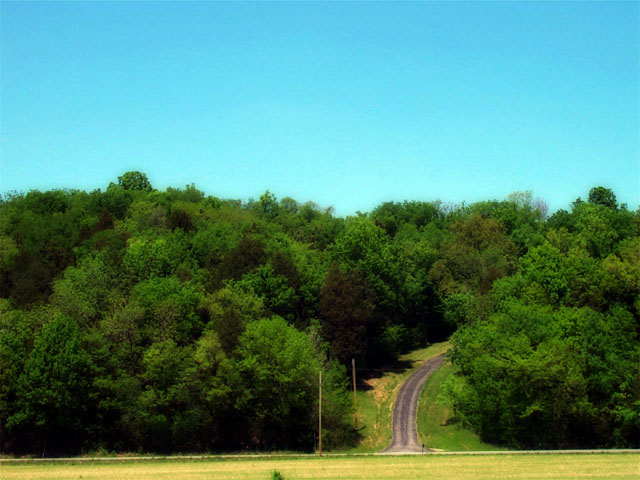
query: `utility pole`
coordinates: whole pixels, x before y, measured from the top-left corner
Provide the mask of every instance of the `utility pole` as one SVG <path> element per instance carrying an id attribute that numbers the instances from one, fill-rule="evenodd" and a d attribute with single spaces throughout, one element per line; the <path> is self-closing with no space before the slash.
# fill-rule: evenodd
<path id="1" fill-rule="evenodd" d="M 354 406 L 354 424 L 356 431 L 358 427 L 357 409 L 357 405 L 356 384 L 355 361 L 355 360 L 356 359 L 352 358 L 352 370 L 353 384 Z"/>
<path id="2" fill-rule="evenodd" d="M 319 374 L 319 446 L 318 450 L 319 456 L 322 456 L 322 375 L 320 369 Z"/>

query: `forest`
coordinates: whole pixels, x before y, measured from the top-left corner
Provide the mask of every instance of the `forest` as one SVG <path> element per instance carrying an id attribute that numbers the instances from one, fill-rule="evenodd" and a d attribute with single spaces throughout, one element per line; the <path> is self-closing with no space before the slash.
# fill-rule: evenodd
<path id="1" fill-rule="evenodd" d="M 155 190 L 144 172 L 125 172 L 103 191 L 55 190 L 5 194 L 0 201 L 0 443 L 2 453 L 62 455 L 99 450 L 126 452 L 211 452 L 282 449 L 308 451 L 314 448 L 317 423 L 318 371 L 323 371 L 323 446 L 335 449 L 355 443 L 347 366 L 354 357 L 360 368 L 375 368 L 394 360 L 402 352 L 451 337 L 450 357 L 458 373 L 445 384 L 441 396 L 453 406 L 457 418 L 488 442 L 513 448 L 639 447 L 640 435 L 640 212 L 618 204 L 614 191 L 598 186 L 553 214 L 529 192 L 517 192 L 504 199 L 465 204 L 413 201 L 383 203 L 371 211 L 341 219 L 331 209 L 266 192 L 254 201 L 227 200 L 205 194 L 194 186 Z"/>

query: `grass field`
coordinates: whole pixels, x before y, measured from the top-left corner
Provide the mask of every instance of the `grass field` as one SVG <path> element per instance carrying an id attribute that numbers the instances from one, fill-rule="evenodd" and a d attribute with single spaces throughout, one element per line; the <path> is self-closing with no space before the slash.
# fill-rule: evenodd
<path id="1" fill-rule="evenodd" d="M 445 362 L 427 381 L 420 397 L 418 411 L 418 432 L 420 442 L 430 448 L 452 451 L 485 451 L 498 450 L 498 447 L 482 442 L 478 435 L 462 427 L 460 423 L 453 421 L 453 413 L 450 408 L 439 403 L 437 399 L 442 383 L 455 371 L 450 362 Z"/>
<path id="2" fill-rule="evenodd" d="M 638 479 L 640 475 L 640 454 L 618 454 L 487 455 L 473 456 L 450 456 L 436 455 L 414 456 L 328 457 L 282 458 L 190 461 L 170 460 L 107 463 L 43 464 L 0 464 L 0 477 L 4 480 L 27 480 L 80 479 L 86 480 L 131 479 L 141 480 L 162 479 L 270 480 L 274 470 L 279 471 L 285 480 L 311 479 L 316 480 L 347 479 L 390 480 L 432 479 L 444 480 L 489 479 L 591 479 Z"/>
<path id="3" fill-rule="evenodd" d="M 391 428 L 393 408 L 398 391 L 403 382 L 418 368 L 423 364 L 425 360 L 445 352 L 451 345 L 447 342 L 440 342 L 426 348 L 413 351 L 400 357 L 398 365 L 392 366 L 390 370 L 385 370 L 381 376 L 373 376 L 359 383 L 366 385 L 367 390 L 361 389 L 357 394 L 359 429 L 361 440 L 358 446 L 347 451 L 351 453 L 358 453 L 379 452 L 389 444 L 391 439 Z"/>

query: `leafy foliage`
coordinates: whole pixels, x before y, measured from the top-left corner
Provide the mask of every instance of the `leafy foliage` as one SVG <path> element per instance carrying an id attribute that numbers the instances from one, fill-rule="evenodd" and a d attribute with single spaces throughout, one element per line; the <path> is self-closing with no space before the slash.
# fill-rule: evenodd
<path id="1" fill-rule="evenodd" d="M 321 292 L 319 310 L 323 334 L 330 343 L 330 355 L 347 365 L 354 357 L 360 362 L 366 358 L 369 349 L 368 340 L 371 336 L 369 332 L 375 327 L 375 295 L 360 272 L 356 271 L 343 273 L 335 263 L 328 272 Z"/>
<path id="2" fill-rule="evenodd" d="M 576 202 L 571 213 L 565 212 L 550 218 L 543 243 L 529 248 L 528 253 L 520 258 L 516 272 L 495 282 L 487 297 L 483 314 L 469 322 L 465 304 L 456 302 L 453 317 L 461 327 L 452 338 L 455 346 L 454 360 L 460 368 L 461 376 L 446 387 L 459 417 L 478 431 L 486 440 L 521 448 L 636 446 L 640 438 L 640 389 L 640 358 L 638 301 L 640 290 L 635 274 L 638 261 L 638 231 L 633 229 L 633 215 L 611 203 L 612 192 L 593 188 L 589 203 Z"/>
<path id="3" fill-rule="evenodd" d="M 423 202 L 383 203 L 371 213 L 345 219 L 333 217 L 332 210 L 265 192 L 257 201 L 225 200 L 206 195 L 193 185 L 156 191 L 143 172 L 126 172 L 104 191 L 87 192 L 64 190 L 11 195 L 0 200 L 0 433 L 3 452 L 70 454 L 94 448 L 136 451 L 211 451 L 278 448 L 313 449 L 316 425 L 318 372 L 323 371 L 323 436 L 325 449 L 358 440 L 351 425 L 346 364 L 356 357 L 361 368 L 376 367 L 410 348 L 453 335 L 453 358 L 462 374 L 446 387 L 458 416 L 490 441 L 521 447 L 637 445 L 640 426 L 638 327 L 640 316 L 640 215 L 617 203 L 614 192 L 600 186 L 590 190 L 588 200 L 547 217 L 546 206 L 527 192 L 517 192 L 505 200 L 457 206 Z"/>
<path id="4" fill-rule="evenodd" d="M 144 173 L 137 171 L 129 171 L 118 177 L 118 185 L 122 187 L 125 190 L 150 191 L 153 189 L 147 177 Z"/>
<path id="5" fill-rule="evenodd" d="M 93 366 L 90 357 L 83 347 L 80 330 L 74 320 L 57 313 L 35 339 L 33 348 L 26 361 L 17 382 L 17 409 L 7 420 L 7 428 L 11 431 L 28 425 L 56 442 L 63 441 L 66 435 L 77 435 L 82 432 L 90 413 L 91 393 L 91 379 L 93 372 Z"/>
<path id="6" fill-rule="evenodd" d="M 254 437 L 268 446 L 300 447 L 309 441 L 308 437 L 300 436 L 300 432 L 311 432 L 314 418 L 308 406 L 313 404 L 316 390 L 314 381 L 320 365 L 312 343 L 309 337 L 288 324 L 280 316 L 249 323 L 245 332 L 240 336 L 236 353 L 238 360 L 238 369 L 241 379 L 241 387 L 236 403 L 237 408 L 244 413 L 243 417 Z"/>

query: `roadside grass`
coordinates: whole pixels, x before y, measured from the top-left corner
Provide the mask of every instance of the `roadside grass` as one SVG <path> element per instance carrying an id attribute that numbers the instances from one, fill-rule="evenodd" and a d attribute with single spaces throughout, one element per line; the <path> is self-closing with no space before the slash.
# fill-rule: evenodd
<path id="1" fill-rule="evenodd" d="M 446 361 L 442 366 L 429 377 L 422 392 L 419 400 L 417 417 L 419 441 L 427 447 L 439 450 L 452 451 L 481 451 L 504 450 L 503 448 L 488 444 L 483 442 L 478 435 L 463 427 L 460 422 L 456 421 L 450 407 L 439 403 L 437 399 L 441 386 L 455 371 L 450 362 Z"/>
<path id="2" fill-rule="evenodd" d="M 135 479 L 140 480 L 163 479 L 181 480 L 185 479 L 248 480 L 271 480 L 274 471 L 278 471 L 284 480 L 322 480 L 345 479 L 390 480 L 434 479 L 443 480 L 486 480 L 510 478 L 527 479 L 564 479 L 616 480 L 637 479 L 640 475 L 640 455 L 632 453 L 601 453 L 596 454 L 480 455 L 453 455 L 338 457 L 315 457 L 251 459 L 214 459 L 187 461 L 168 460 L 117 462 L 102 462 L 57 464 L 51 463 L 0 464 L 0 475 L 3 480 L 48 480 L 71 479 L 95 480 L 118 479 Z"/>
<path id="3" fill-rule="evenodd" d="M 450 342 L 439 342 L 425 348 L 413 351 L 401 356 L 397 363 L 381 370 L 382 375 L 374 376 L 358 380 L 357 404 L 358 424 L 358 429 L 361 439 L 357 446 L 345 451 L 349 453 L 363 453 L 378 452 L 384 449 L 390 443 L 392 434 L 391 428 L 394 403 L 399 389 L 405 380 L 429 358 L 434 357 L 447 351 L 450 347 Z"/>

